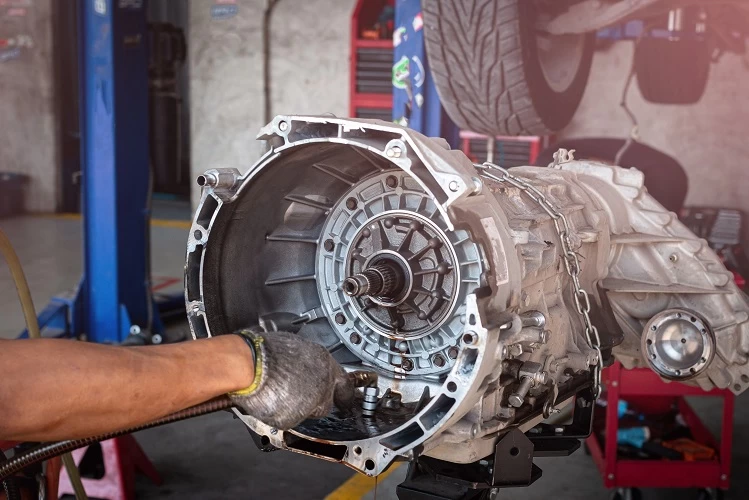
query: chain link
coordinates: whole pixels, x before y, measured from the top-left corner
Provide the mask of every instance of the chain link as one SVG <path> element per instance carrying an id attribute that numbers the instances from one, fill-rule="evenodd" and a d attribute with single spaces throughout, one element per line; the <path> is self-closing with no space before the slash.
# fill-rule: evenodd
<path id="1" fill-rule="evenodd" d="M 578 254 L 574 251 L 571 239 L 572 229 L 566 216 L 537 188 L 521 179 L 512 175 L 505 169 L 497 165 L 487 162 L 482 165 L 475 165 L 482 177 L 518 188 L 541 207 L 552 219 L 561 244 L 565 269 L 571 279 L 575 306 L 584 324 L 586 339 L 590 348 L 595 351 L 597 359 L 591 361 L 593 376 L 593 391 L 596 398 L 600 396 L 601 390 L 601 373 L 602 357 L 600 347 L 600 337 L 597 329 L 590 319 L 591 304 L 589 295 L 581 285 L 579 277 L 581 270 Z"/>

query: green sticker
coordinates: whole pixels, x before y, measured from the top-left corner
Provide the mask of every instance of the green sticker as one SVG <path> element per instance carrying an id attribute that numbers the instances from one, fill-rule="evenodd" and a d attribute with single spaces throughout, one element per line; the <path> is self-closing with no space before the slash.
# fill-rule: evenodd
<path id="1" fill-rule="evenodd" d="M 401 59 L 394 64 L 392 72 L 392 83 L 395 88 L 402 89 L 406 89 L 409 76 L 409 58 L 404 55 Z"/>

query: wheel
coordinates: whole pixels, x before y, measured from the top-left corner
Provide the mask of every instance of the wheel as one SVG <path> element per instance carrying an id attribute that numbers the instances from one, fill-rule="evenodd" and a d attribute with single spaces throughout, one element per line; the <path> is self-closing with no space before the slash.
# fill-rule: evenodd
<path id="1" fill-rule="evenodd" d="M 489 135 L 539 135 L 560 130 L 570 121 L 581 100 L 589 75 L 593 52 L 593 34 L 549 36 L 537 31 L 535 25 L 538 14 L 534 0 L 431 0 L 422 4 L 425 24 L 425 41 L 429 63 L 440 98 L 449 116 L 461 128 Z"/>
<path id="2" fill-rule="evenodd" d="M 642 500 L 642 492 L 637 488 L 617 488 L 611 492 L 610 496 L 610 500 Z"/>
<path id="3" fill-rule="evenodd" d="M 639 88 L 642 95 L 648 102 L 663 104 L 692 104 L 698 102 L 704 93 L 709 76 L 711 60 L 710 51 L 706 41 L 699 39 L 686 39 L 672 40 L 657 38 L 643 38 L 637 45 L 634 64 Z"/>

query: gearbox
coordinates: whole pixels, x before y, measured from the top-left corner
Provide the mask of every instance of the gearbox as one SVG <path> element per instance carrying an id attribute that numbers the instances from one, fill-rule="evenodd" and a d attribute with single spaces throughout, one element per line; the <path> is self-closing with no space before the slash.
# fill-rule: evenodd
<path id="1" fill-rule="evenodd" d="M 569 402 L 584 388 L 598 394 L 601 367 L 615 358 L 627 367 L 648 366 L 662 377 L 708 389 L 729 387 L 738 394 L 749 386 L 749 334 L 747 301 L 713 251 L 648 194 L 640 171 L 559 156 L 550 168 L 522 167 L 507 171 L 493 164 L 476 165 L 444 142 L 383 121 L 278 115 L 257 137 L 269 143 L 269 151 L 245 172 L 222 168 L 209 169 L 197 180 L 204 188 L 189 235 L 186 266 L 186 304 L 193 337 L 202 338 L 256 325 L 268 331 L 289 331 L 326 347 L 346 370 L 376 372 L 377 386 L 363 389 L 355 411 L 307 421 L 291 431 L 281 431 L 234 410 L 265 446 L 286 449 L 344 463 L 371 476 L 381 473 L 394 460 L 426 456 L 453 463 L 471 464 L 491 454 L 500 436 L 514 428 L 526 431 Z"/>

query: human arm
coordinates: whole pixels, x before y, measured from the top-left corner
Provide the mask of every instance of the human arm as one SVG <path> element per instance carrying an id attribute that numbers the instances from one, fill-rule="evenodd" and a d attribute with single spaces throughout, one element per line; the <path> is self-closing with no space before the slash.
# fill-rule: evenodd
<path id="1" fill-rule="evenodd" d="M 207 339 L 159 346 L 133 347 L 111 346 L 65 340 L 40 339 L 24 340 L 0 340 L 0 440 L 29 441 L 45 441 L 93 436 L 142 424 L 226 393 L 248 387 L 253 381 L 255 371 L 252 352 L 243 339 L 235 335 L 226 335 Z"/>

